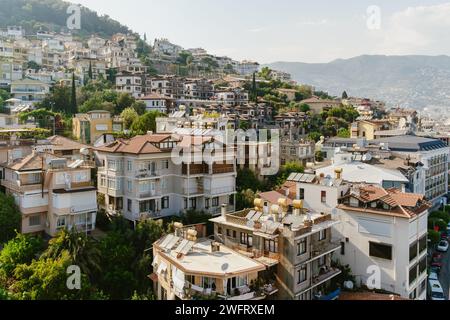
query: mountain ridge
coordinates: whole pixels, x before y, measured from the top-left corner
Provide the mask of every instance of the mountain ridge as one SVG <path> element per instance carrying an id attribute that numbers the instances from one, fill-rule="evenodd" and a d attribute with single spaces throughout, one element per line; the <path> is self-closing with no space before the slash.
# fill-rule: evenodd
<path id="1" fill-rule="evenodd" d="M 289 72 L 294 80 L 303 83 L 312 85 L 333 95 L 340 96 L 343 91 L 347 91 L 349 95 L 362 96 L 374 99 L 384 100 L 389 104 L 422 109 L 428 106 L 448 106 L 450 95 L 450 56 L 446 55 L 429 56 L 425 55 L 362 55 L 347 59 L 336 59 L 327 63 L 286 62 L 280 61 L 264 65 L 274 69 Z"/>

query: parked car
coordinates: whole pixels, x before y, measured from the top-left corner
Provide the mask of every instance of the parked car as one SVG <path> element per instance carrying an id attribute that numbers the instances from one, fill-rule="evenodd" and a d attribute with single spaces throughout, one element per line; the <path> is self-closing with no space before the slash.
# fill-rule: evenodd
<path id="1" fill-rule="evenodd" d="M 443 240 L 438 244 L 437 249 L 437 251 L 442 252 L 447 252 L 449 248 L 449 243 L 447 241 Z"/>
<path id="2" fill-rule="evenodd" d="M 432 259 L 442 260 L 440 259 L 442 259 L 442 254 L 438 252 L 436 252 L 432 255 Z"/>
<path id="3" fill-rule="evenodd" d="M 438 274 L 435 272 L 430 272 L 429 276 L 428 277 L 429 280 L 438 280 Z"/>
<path id="4" fill-rule="evenodd" d="M 438 267 L 435 267 L 431 266 L 430 269 L 430 273 L 436 273 L 438 276 L 440 273 L 440 269 L 442 268 Z"/>
<path id="5" fill-rule="evenodd" d="M 432 300 L 445 300 L 444 292 L 440 283 L 438 280 L 429 280 L 428 291 L 429 296 L 431 299 Z"/>
<path id="6" fill-rule="evenodd" d="M 443 265 L 442 262 L 432 262 L 431 267 L 436 267 L 440 269 L 441 269 Z"/>

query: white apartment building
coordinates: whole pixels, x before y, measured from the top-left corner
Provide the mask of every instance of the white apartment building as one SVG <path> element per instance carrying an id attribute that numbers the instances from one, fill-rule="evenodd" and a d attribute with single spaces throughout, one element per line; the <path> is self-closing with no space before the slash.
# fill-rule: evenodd
<path id="1" fill-rule="evenodd" d="M 371 274 L 368 268 L 375 265 L 381 269 L 381 289 L 398 294 L 406 298 L 423 299 L 426 289 L 426 274 L 427 216 L 430 205 L 422 195 L 404 193 L 397 189 L 385 189 L 379 186 L 362 184 L 351 184 L 342 180 L 342 171 L 337 167 L 334 177 L 295 173 L 290 176 L 286 185 L 291 189 L 295 188 L 295 197 L 304 202 L 305 207 L 318 212 L 331 213 L 334 219 L 340 221 L 340 225 L 334 227 L 333 232 L 341 243 L 341 254 L 334 257 L 345 265 L 349 265 L 360 286 L 365 284 Z"/>
<path id="2" fill-rule="evenodd" d="M 145 103 L 147 112 L 148 111 L 159 111 L 163 113 L 167 113 L 167 97 L 165 97 L 159 94 L 153 93 L 146 95 L 137 99 L 138 101 L 142 101 Z"/>
<path id="3" fill-rule="evenodd" d="M 374 140 L 373 143 L 378 144 L 382 144 L 394 154 L 406 158 L 408 157 L 411 161 L 420 161 L 423 165 L 425 172 L 425 178 L 424 189 L 417 193 L 424 194 L 428 200 L 432 202 L 434 207 L 446 203 L 446 196 L 448 192 L 448 181 L 449 163 L 450 149 L 442 140 L 409 135 L 404 136 L 392 137 Z"/>
<path id="4" fill-rule="evenodd" d="M 26 79 L 22 80 L 16 80 L 11 83 L 11 94 L 13 98 L 19 99 L 25 102 L 30 103 L 34 103 L 39 102 L 43 100 L 46 94 L 50 93 L 50 88 L 49 84 L 37 80 Z"/>
<path id="5" fill-rule="evenodd" d="M 126 73 L 120 73 L 116 75 L 116 90 L 123 93 L 128 93 L 134 97 L 137 98 L 143 94 L 145 86 L 145 82 L 144 84 L 142 75 Z"/>
<path id="6" fill-rule="evenodd" d="M 122 214 L 126 218 L 132 221 L 137 221 L 144 217 L 153 218 L 175 215 L 191 210 L 203 211 L 218 215 L 222 204 L 227 204 L 230 212 L 234 210 L 236 169 L 235 164 L 208 163 L 190 164 L 183 160 L 181 164 L 173 162 L 180 157 L 173 158 L 172 154 L 173 148 L 189 148 L 200 139 L 202 148 L 211 147 L 214 142 L 212 137 L 204 136 L 193 137 L 189 134 L 174 137 L 170 134 L 148 134 L 123 141 L 119 140 L 96 149 L 97 157 L 104 165 L 98 169 L 98 193 L 105 195 L 105 207 L 108 213 L 112 215 Z"/>
<path id="7" fill-rule="evenodd" d="M 23 69 L 21 64 L 13 62 L 12 59 L 1 59 L 0 62 L 0 87 L 5 87 L 10 86 L 13 81 L 20 80 L 23 78 Z"/>
<path id="8" fill-rule="evenodd" d="M 226 106 L 236 106 L 240 105 L 247 104 L 249 100 L 249 97 L 248 92 L 245 91 L 240 89 L 233 89 L 235 90 L 230 90 L 216 91 L 214 95 L 214 99 L 217 103 L 222 104 Z"/>
<path id="9" fill-rule="evenodd" d="M 177 56 L 183 49 L 183 48 L 177 45 L 170 43 L 168 39 L 155 39 L 153 47 L 153 51 L 156 53 L 161 54 L 172 56 Z"/>
<path id="10" fill-rule="evenodd" d="M 72 162 L 48 153 L 33 151 L 30 155 L 15 161 L 9 161 L 4 167 L 4 179 L 1 184 L 6 188 L 6 193 L 13 195 L 22 214 L 21 232 L 26 234 L 44 232 L 53 237 L 63 228 L 75 228 L 80 231 L 89 232 L 95 229 L 97 206 L 96 188 L 91 185 L 91 168 L 84 165 L 83 160 Z"/>
<path id="11" fill-rule="evenodd" d="M 337 217 L 341 220 L 341 224 L 335 228 L 337 234 L 346 239 L 342 244 L 341 254 L 337 257 L 344 265 L 349 264 L 356 278 L 362 285 L 366 285 L 373 272 L 372 267 L 378 268 L 380 276 L 380 289 L 398 294 L 405 298 L 425 300 L 427 288 L 427 220 L 430 204 L 424 200 L 424 196 L 415 194 L 407 194 L 395 189 L 384 189 L 379 187 L 367 185 L 355 185 L 339 200 Z"/>

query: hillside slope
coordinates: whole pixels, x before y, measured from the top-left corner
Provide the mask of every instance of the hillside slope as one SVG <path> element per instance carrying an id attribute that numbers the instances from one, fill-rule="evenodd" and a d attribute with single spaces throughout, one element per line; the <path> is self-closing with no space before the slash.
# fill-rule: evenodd
<path id="1" fill-rule="evenodd" d="M 56 31 L 64 31 L 66 28 L 66 22 L 68 17 L 67 10 L 71 3 L 59 0 L 0 0 L 0 28 L 12 25 L 19 25 L 26 29 L 27 34 L 34 34 L 37 30 Z M 73 34 L 81 36 L 87 36 L 91 34 L 96 34 L 100 36 L 109 37 L 117 32 L 126 33 L 131 32 L 129 28 L 112 19 L 107 16 L 100 16 L 95 12 L 82 6 L 81 11 L 81 30 L 76 30 L 72 31 Z"/>
<path id="2" fill-rule="evenodd" d="M 421 109 L 427 106 L 450 106 L 450 56 L 373 56 L 365 55 L 345 60 L 341 59 L 326 63 L 313 64 L 292 62 L 278 62 L 267 65 L 271 68 L 291 73 L 294 79 L 301 83 L 307 83 L 315 86 L 319 89 L 327 91 L 331 94 L 339 96 L 345 90 L 351 95 L 381 99 L 393 105 L 399 105 Z"/>

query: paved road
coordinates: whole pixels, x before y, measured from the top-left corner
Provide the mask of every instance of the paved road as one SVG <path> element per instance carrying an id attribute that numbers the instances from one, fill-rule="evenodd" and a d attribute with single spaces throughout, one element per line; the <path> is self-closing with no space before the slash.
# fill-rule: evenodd
<path id="1" fill-rule="evenodd" d="M 443 264 L 439 277 L 440 282 L 447 300 L 449 300 L 450 280 L 450 253 L 448 252 L 446 253 L 442 253 L 443 257 L 442 262 Z"/>

